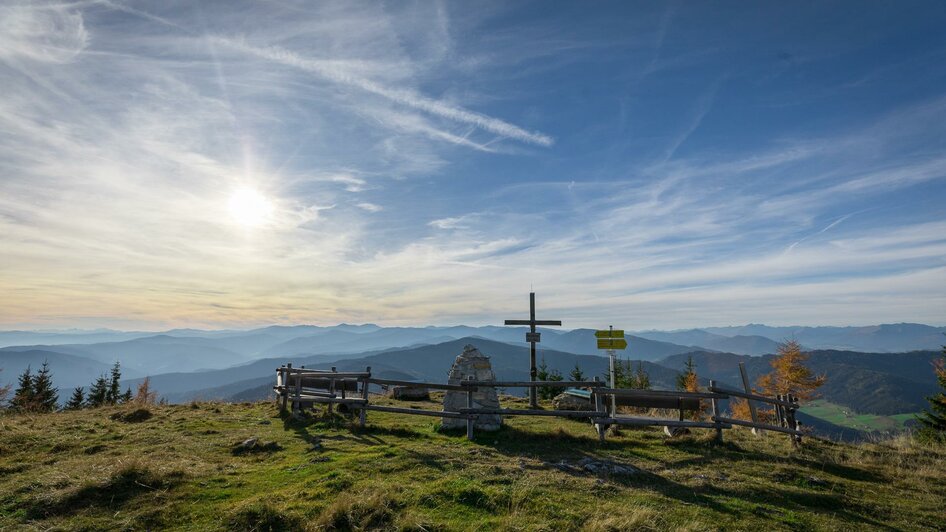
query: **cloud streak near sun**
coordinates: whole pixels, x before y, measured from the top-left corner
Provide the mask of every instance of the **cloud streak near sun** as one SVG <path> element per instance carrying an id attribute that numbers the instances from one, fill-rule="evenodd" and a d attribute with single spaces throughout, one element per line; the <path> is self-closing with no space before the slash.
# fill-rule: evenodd
<path id="1" fill-rule="evenodd" d="M 902 321 L 946 322 L 946 164 L 941 154 L 946 131 L 946 95 L 935 89 L 946 76 L 940 63 L 881 65 L 869 73 L 850 54 L 876 55 L 875 40 L 844 27 L 796 25 L 808 49 L 761 31 L 752 13 L 705 11 L 707 17 L 728 17 L 737 31 L 721 40 L 680 12 L 620 5 L 576 17 L 552 9 L 527 15 L 504 4 L 204 3 L 11 3 L 0 12 L 0 229 L 0 327 L 110 326 L 143 328 L 342 322 L 488 324 L 521 309 L 523 296 L 534 285 L 544 309 L 566 318 L 566 327 L 597 326 L 606 318 L 627 329 L 719 325 L 748 322 L 834 324 Z M 750 45 L 758 49 L 791 47 L 798 59 L 790 64 L 742 53 Z M 928 37 L 946 50 L 942 35 Z M 827 70 L 839 78 L 818 82 Z M 809 20 L 832 20 L 810 12 Z"/>

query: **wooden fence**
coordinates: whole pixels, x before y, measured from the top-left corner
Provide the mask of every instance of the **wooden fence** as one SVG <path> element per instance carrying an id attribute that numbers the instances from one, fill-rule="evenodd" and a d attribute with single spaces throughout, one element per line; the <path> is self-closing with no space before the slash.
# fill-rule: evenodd
<path id="1" fill-rule="evenodd" d="M 330 414 L 336 405 L 348 411 L 358 411 L 360 425 L 365 427 L 367 411 L 374 411 L 466 420 L 467 438 L 472 440 L 475 421 L 479 415 L 525 416 L 548 416 L 590 419 L 603 443 L 610 425 L 659 426 L 674 428 L 700 428 L 715 429 L 717 440 L 722 440 L 722 431 L 736 425 L 789 434 L 797 445 L 803 436 L 795 414 L 798 408 L 798 398 L 789 395 L 773 398 L 719 387 L 711 380 L 708 392 L 690 392 L 607 388 L 597 377 L 592 381 L 476 381 L 471 378 L 458 384 L 444 384 L 372 378 L 370 366 L 364 372 L 337 372 L 335 366 L 329 370 L 294 368 L 290 363 L 276 369 L 276 397 L 283 411 L 290 407 L 294 416 L 307 406 L 325 403 Z M 548 387 L 590 389 L 592 410 L 553 410 L 474 407 L 473 393 L 480 387 L 503 388 L 525 388 Z M 466 407 L 451 411 L 430 410 L 370 404 L 369 389 L 371 385 L 382 386 L 398 386 L 467 393 Z M 728 418 L 721 415 L 719 401 L 738 396 L 752 402 L 769 404 L 774 407 L 774 424 Z M 668 419 L 621 415 L 611 405 L 647 408 L 675 409 L 680 411 L 679 419 Z M 702 412 L 705 400 L 710 402 L 712 415 L 709 421 L 685 419 L 684 412 Z"/>

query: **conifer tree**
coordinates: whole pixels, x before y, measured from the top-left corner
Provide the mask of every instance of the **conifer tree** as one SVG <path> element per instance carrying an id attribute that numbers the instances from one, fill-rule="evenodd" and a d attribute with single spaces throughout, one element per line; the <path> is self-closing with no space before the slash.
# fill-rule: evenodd
<path id="1" fill-rule="evenodd" d="M 547 364 L 543 356 L 540 363 L 537 367 L 537 380 L 542 381 L 563 381 L 562 373 L 557 370 L 553 370 L 549 371 Z M 537 389 L 537 394 L 540 399 L 552 399 L 556 394 L 557 388 L 546 386 L 539 386 Z"/>
<path id="2" fill-rule="evenodd" d="M 631 388 L 631 382 L 629 378 L 629 372 L 627 371 L 629 366 L 627 362 L 618 358 L 615 358 L 614 367 L 614 388 Z M 610 367 L 603 375 L 605 381 L 610 387 L 611 381 Z"/>
<path id="3" fill-rule="evenodd" d="M 801 351 L 801 345 L 793 339 L 779 344 L 776 357 L 771 361 L 773 371 L 759 378 L 758 384 L 763 393 L 772 396 L 783 394 L 790 394 L 796 396 L 801 401 L 807 401 L 816 397 L 816 389 L 824 384 L 826 377 L 822 375 L 816 375 L 804 364 L 809 356 Z"/>
<path id="4" fill-rule="evenodd" d="M 109 388 L 109 382 L 105 375 L 100 375 L 93 383 L 90 388 L 87 398 L 87 403 L 89 407 L 98 407 L 106 405 Z"/>
<path id="5" fill-rule="evenodd" d="M 121 374 L 120 367 L 120 362 L 116 361 L 111 370 L 110 374 L 111 378 L 106 396 L 106 402 L 113 405 L 119 402 L 121 398 L 120 383 Z"/>
<path id="6" fill-rule="evenodd" d="M 129 385 L 124 394 L 121 395 L 121 400 L 119 401 L 123 404 L 125 404 L 130 403 L 133 399 L 133 395 Z"/>
<path id="7" fill-rule="evenodd" d="M 946 441 L 946 346 L 944 346 L 940 359 L 934 362 L 934 370 L 938 383 L 942 390 L 934 395 L 927 397 L 930 406 L 928 410 L 922 413 L 917 417 L 918 421 L 922 424 L 921 435 L 933 439 L 941 441 Z"/>
<path id="8" fill-rule="evenodd" d="M 78 387 L 74 389 L 74 390 L 69 400 L 66 404 L 63 410 L 80 410 L 85 406 L 85 402 L 84 387 Z"/>
<path id="9" fill-rule="evenodd" d="M 569 376 L 572 381 L 585 381 L 585 376 L 578 363 L 576 361 L 574 368 L 570 371 Z"/>
<path id="10" fill-rule="evenodd" d="M 650 389 L 651 385 L 649 379 L 649 375 L 645 369 L 643 368 L 642 361 L 638 361 L 638 365 L 634 377 L 634 384 L 633 388 L 640 389 Z"/>
<path id="11" fill-rule="evenodd" d="M 35 406 L 35 410 L 41 412 L 50 412 L 55 411 L 58 407 L 58 388 L 54 387 L 52 381 L 52 376 L 49 368 L 48 361 L 44 361 L 40 370 L 33 380 L 33 402 Z"/>
<path id="12" fill-rule="evenodd" d="M 11 401 L 10 406 L 16 410 L 21 411 L 31 411 L 34 407 L 33 377 L 31 373 L 31 368 L 28 366 L 24 372 L 18 378 L 18 384 Z"/>

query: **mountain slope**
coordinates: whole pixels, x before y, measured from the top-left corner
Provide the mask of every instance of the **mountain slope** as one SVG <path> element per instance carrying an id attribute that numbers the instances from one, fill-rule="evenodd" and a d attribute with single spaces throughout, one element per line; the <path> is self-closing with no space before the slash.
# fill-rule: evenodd
<path id="1" fill-rule="evenodd" d="M 823 398 L 833 403 L 843 405 L 857 412 L 882 415 L 914 412 L 927 408 L 925 397 L 935 392 L 937 387 L 930 363 L 940 355 L 936 352 L 926 351 L 893 354 L 883 353 L 864 353 L 830 350 L 813 350 L 806 365 L 817 374 L 825 374 L 828 378 L 825 384 L 818 391 Z M 688 357 L 692 355 L 700 378 L 713 379 L 727 385 L 742 389 L 742 383 L 738 369 L 738 362 L 744 362 L 753 387 L 762 374 L 770 372 L 772 356 L 753 357 L 729 353 L 695 352 L 690 354 L 674 355 L 659 362 L 667 368 L 681 368 Z"/>
<path id="2" fill-rule="evenodd" d="M 108 374 L 112 365 L 87 358 L 49 350 L 39 349 L 29 349 L 21 351 L 6 351 L 0 350 L 0 376 L 0 388 L 5 384 L 15 384 L 19 375 L 29 366 L 35 372 L 40 368 L 44 361 L 48 361 L 50 369 L 52 373 L 53 385 L 60 389 L 60 400 L 66 400 L 72 388 L 81 386 L 87 388 L 94 379 L 103 374 Z M 132 377 L 136 374 L 131 369 L 127 374 Z"/>
<path id="3" fill-rule="evenodd" d="M 430 382 L 446 382 L 448 373 L 455 359 L 467 344 L 473 344 L 491 359 L 492 367 L 499 380 L 529 380 L 529 348 L 511 345 L 482 338 L 462 338 L 438 344 L 391 350 L 342 359 L 329 355 L 267 359 L 232 368 L 188 374 L 159 375 L 152 377 L 152 387 L 171 401 L 186 401 L 194 398 L 221 399 L 236 397 L 243 399 L 260 399 L 269 395 L 274 381 L 275 367 L 290 361 L 297 367 L 304 365 L 309 368 L 324 369 L 334 366 L 340 371 L 357 371 L 372 366 L 372 373 L 383 378 L 407 379 Z M 596 375 L 604 378 L 610 364 L 606 357 L 576 354 L 541 348 L 537 354 L 538 362 L 545 361 L 549 370 L 557 370 L 565 376 L 578 363 L 590 380 Z M 672 387 L 677 372 L 649 362 L 642 362 L 655 387 Z M 240 395 L 231 385 L 235 382 L 261 378 L 254 392 Z M 521 390 L 509 390 L 510 393 L 521 393 Z"/>

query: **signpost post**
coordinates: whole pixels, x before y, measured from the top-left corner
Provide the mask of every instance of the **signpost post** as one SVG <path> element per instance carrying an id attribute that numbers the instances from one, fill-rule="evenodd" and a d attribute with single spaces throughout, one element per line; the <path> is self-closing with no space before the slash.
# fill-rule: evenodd
<path id="1" fill-rule="evenodd" d="M 624 338 L 624 330 L 615 330 L 610 325 L 608 330 L 598 330 L 594 333 L 597 340 L 597 348 L 607 350 L 610 362 L 610 388 L 616 388 L 615 367 L 616 362 L 615 357 L 615 350 L 624 350 L 627 346 L 627 342 Z M 611 414 L 616 415 L 616 403 L 615 396 L 611 395 Z"/>
<path id="2" fill-rule="evenodd" d="M 536 332 L 536 326 L 562 326 L 561 320 L 535 320 L 535 293 L 530 291 L 530 320 L 505 320 L 504 325 L 529 325 L 530 331 L 526 333 L 526 342 L 530 342 L 530 381 L 535 382 L 537 377 L 536 356 L 536 343 L 540 343 L 540 333 Z M 536 387 L 529 387 L 530 408 L 538 408 Z"/>

